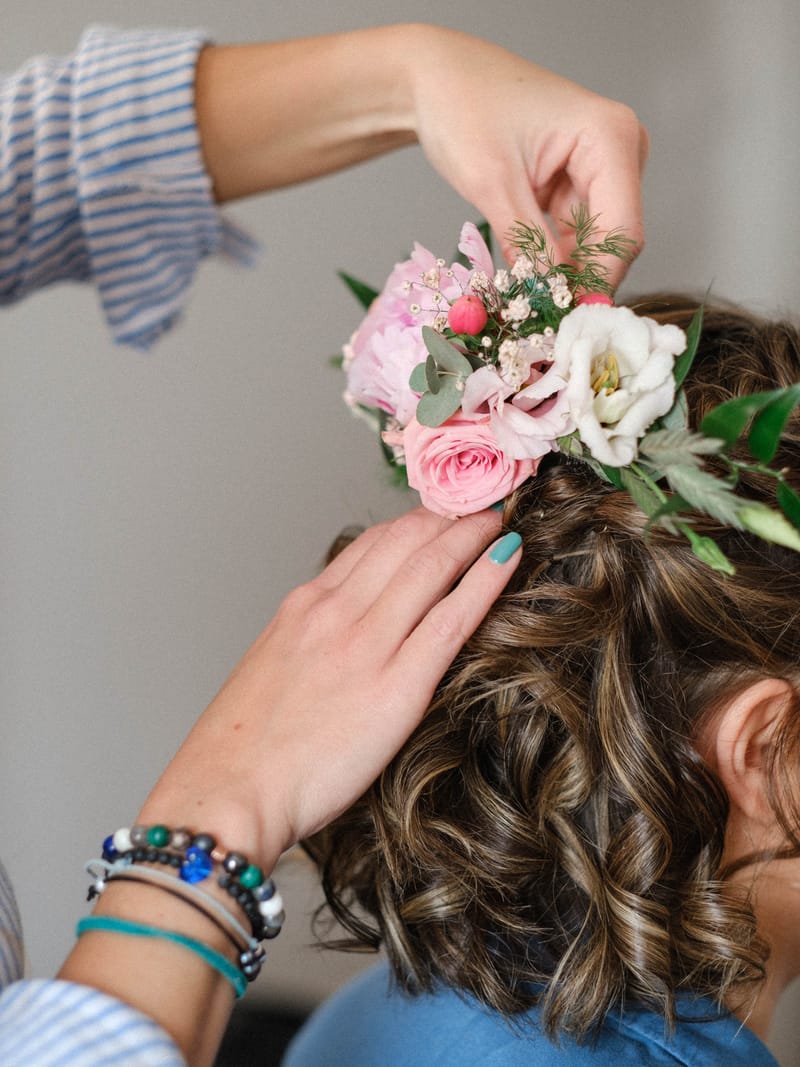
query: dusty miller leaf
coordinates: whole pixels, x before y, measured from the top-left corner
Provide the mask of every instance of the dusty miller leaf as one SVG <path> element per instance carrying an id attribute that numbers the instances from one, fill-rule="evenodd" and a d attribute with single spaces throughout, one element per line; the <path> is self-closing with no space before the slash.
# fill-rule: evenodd
<path id="1" fill-rule="evenodd" d="M 740 510 L 740 517 L 742 526 L 763 539 L 792 549 L 800 553 L 800 531 L 788 521 L 784 515 L 762 504 L 750 501 L 744 503 Z"/>
<path id="2" fill-rule="evenodd" d="M 743 524 L 740 515 L 744 501 L 735 495 L 730 484 L 695 466 L 685 465 L 666 466 L 663 473 L 672 488 L 687 501 L 692 508 L 716 518 L 722 524 L 741 529 Z"/>
<path id="3" fill-rule="evenodd" d="M 678 429 L 663 429 L 647 433 L 638 446 L 640 457 L 645 457 L 650 465 L 658 469 L 673 465 L 699 466 L 702 461 L 701 456 L 718 453 L 725 443 L 719 439 L 712 438 Z"/>

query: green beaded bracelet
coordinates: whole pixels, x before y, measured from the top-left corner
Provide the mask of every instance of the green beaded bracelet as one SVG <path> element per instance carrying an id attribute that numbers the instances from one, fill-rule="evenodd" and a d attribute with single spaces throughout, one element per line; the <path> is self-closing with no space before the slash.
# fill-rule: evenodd
<path id="1" fill-rule="evenodd" d="M 83 918 L 77 923 L 76 932 L 78 937 L 91 930 L 117 933 L 129 936 L 146 937 L 161 939 L 180 945 L 198 956 L 214 969 L 232 985 L 237 998 L 243 995 L 247 987 L 247 981 L 239 969 L 220 953 L 201 942 L 182 934 L 114 917 L 92 916 Z"/>

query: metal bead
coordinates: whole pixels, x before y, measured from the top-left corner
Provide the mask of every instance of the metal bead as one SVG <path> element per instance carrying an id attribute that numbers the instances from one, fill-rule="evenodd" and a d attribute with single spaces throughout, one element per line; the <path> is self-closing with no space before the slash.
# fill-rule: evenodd
<path id="1" fill-rule="evenodd" d="M 134 847 L 141 847 L 147 845 L 147 827 L 140 824 L 138 824 L 131 827 L 130 834 L 131 841 Z"/>
<path id="2" fill-rule="evenodd" d="M 231 874 L 235 875 L 245 870 L 248 866 L 248 861 L 246 857 L 240 853 L 230 852 L 225 857 L 222 864 L 223 868 Z"/>
<path id="3" fill-rule="evenodd" d="M 216 846 L 216 841 L 212 835 L 205 833 L 201 833 L 194 836 L 191 843 L 195 847 L 210 854 Z"/>
<path id="4" fill-rule="evenodd" d="M 184 850 L 188 848 L 192 841 L 192 832 L 185 828 L 179 828 L 172 831 L 170 839 L 170 843 L 173 848 L 180 850 Z"/>

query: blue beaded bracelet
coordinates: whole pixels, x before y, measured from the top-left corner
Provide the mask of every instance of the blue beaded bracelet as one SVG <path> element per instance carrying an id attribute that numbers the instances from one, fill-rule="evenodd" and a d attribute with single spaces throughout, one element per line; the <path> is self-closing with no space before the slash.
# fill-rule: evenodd
<path id="1" fill-rule="evenodd" d="M 118 830 L 103 841 L 103 858 L 112 864 L 122 857 L 133 863 L 153 863 L 166 864 L 176 869 L 179 877 L 190 884 L 201 882 L 211 875 L 217 862 L 223 869 L 216 881 L 239 904 L 250 922 L 253 936 L 259 941 L 276 937 L 285 919 L 282 900 L 271 878 L 266 877 L 259 867 L 250 863 L 241 853 L 219 851 L 214 836 L 206 833 L 196 834 L 184 828 L 173 830 L 160 824 L 147 827 L 139 825 Z"/>
<path id="2" fill-rule="evenodd" d="M 154 938 L 178 944 L 201 958 L 231 984 L 238 999 L 243 995 L 247 987 L 246 979 L 239 969 L 220 953 L 201 942 L 182 934 L 114 917 L 100 916 L 90 916 L 82 919 L 77 923 L 76 932 L 78 937 L 89 931 L 101 931 L 122 934 L 128 936 Z"/>

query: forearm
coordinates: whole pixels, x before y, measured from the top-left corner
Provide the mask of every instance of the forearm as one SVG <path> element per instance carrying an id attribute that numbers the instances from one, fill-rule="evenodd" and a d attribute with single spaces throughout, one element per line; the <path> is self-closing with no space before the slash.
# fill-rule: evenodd
<path id="1" fill-rule="evenodd" d="M 327 36 L 261 44 L 205 48 L 198 61 L 195 93 L 198 122 L 206 163 L 220 201 L 313 178 L 359 162 L 416 140 L 410 62 L 416 43 L 431 28 L 418 26 L 387 26 Z"/>
<path id="2" fill-rule="evenodd" d="M 94 988 L 126 1003 L 154 1020 L 173 1038 L 191 1067 L 203 1067 L 212 1063 L 226 1026 L 234 999 L 232 987 L 221 975 L 200 958 L 181 946 L 169 941 L 127 936 L 102 930 L 86 932 L 77 942 L 58 975 L 59 979 Z M 163 929 L 202 942 L 210 948 L 227 956 L 231 954 L 225 938 L 204 916 L 153 886 L 121 883 L 107 886 L 94 912 L 94 916 L 108 916 Z"/>

